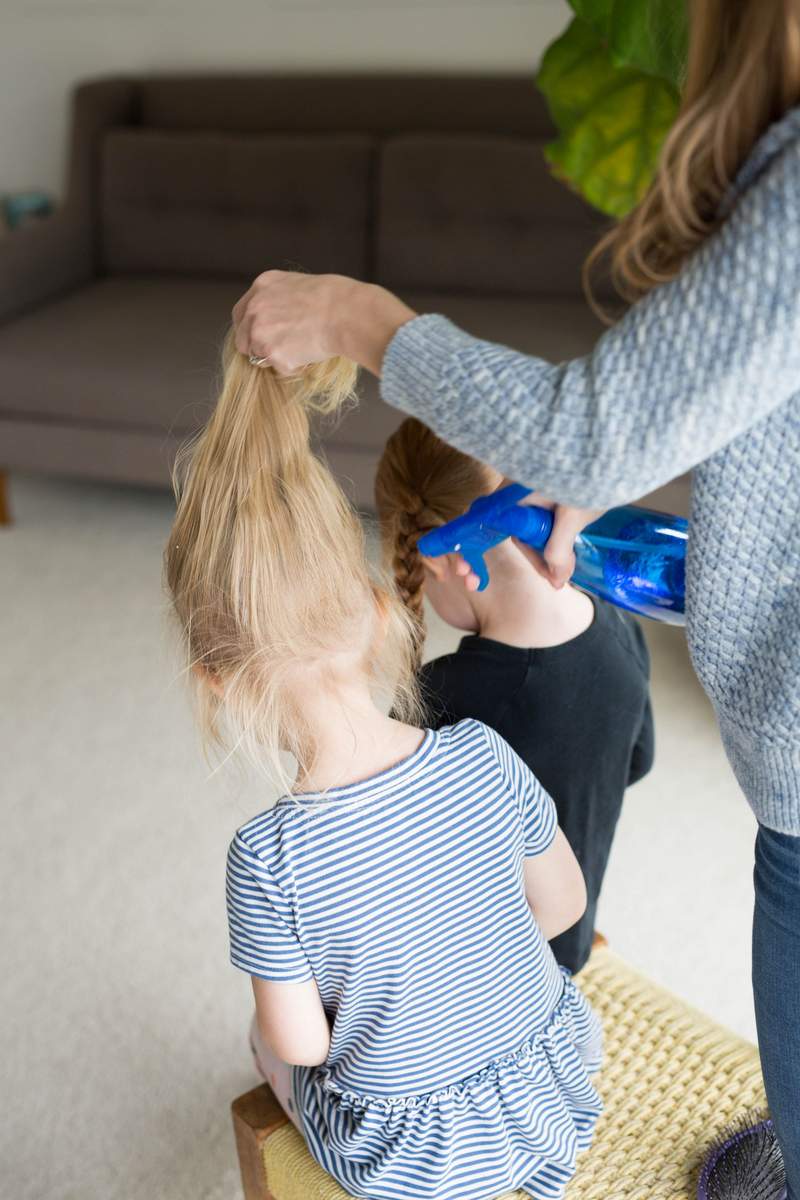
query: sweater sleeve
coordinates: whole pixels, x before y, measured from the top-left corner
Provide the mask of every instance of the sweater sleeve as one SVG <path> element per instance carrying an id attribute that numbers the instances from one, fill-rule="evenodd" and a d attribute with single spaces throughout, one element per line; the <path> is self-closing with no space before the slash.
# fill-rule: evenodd
<path id="1" fill-rule="evenodd" d="M 712 455 L 800 391 L 800 140 L 793 140 L 738 200 L 721 228 L 700 247 L 675 279 L 653 290 L 599 339 L 591 355 L 557 365 L 470 336 L 440 315 L 422 315 L 400 328 L 390 344 L 383 362 L 382 395 L 387 402 L 426 422 L 444 440 L 558 501 L 605 508 L 639 497 Z"/>

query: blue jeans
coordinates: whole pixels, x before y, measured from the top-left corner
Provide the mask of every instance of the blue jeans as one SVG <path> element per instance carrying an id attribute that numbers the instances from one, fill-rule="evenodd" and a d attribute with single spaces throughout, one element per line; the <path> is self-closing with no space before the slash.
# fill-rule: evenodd
<path id="1" fill-rule="evenodd" d="M 755 905 L 753 931 L 753 983 L 760 1054 L 768 1101 L 786 1167 L 789 1200 L 800 1200 L 800 839 L 759 826 L 755 850 Z"/>

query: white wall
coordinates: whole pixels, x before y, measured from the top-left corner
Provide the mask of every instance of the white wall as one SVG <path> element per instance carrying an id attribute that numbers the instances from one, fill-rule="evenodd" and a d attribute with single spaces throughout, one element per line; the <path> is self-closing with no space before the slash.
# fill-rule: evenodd
<path id="1" fill-rule="evenodd" d="M 63 172 L 68 93 L 74 81 L 100 74 L 157 70 L 248 69 L 452 69 L 499 71 L 533 71 L 543 48 L 565 25 L 569 16 L 565 0 L 0 0 L 0 193 L 36 186 L 58 193 Z"/>

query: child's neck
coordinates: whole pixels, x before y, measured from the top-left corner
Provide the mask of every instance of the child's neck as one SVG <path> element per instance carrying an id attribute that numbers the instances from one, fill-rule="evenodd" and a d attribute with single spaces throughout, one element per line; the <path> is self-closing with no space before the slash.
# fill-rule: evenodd
<path id="1" fill-rule="evenodd" d="M 340 685 L 334 690 L 311 690 L 302 699 L 304 717 L 311 729 L 316 745 L 315 760 L 305 772 L 299 772 L 294 787 L 294 792 L 319 792 L 365 780 L 399 763 L 418 748 L 424 736 L 423 731 L 388 717 L 375 704 L 366 681 L 357 680 Z"/>
<path id="2" fill-rule="evenodd" d="M 589 597 L 570 586 L 557 591 L 525 562 L 521 570 L 509 570 L 496 580 L 497 586 L 489 588 L 486 593 L 475 593 L 472 598 L 480 636 L 522 648 L 544 648 L 562 644 L 584 632 L 594 621 L 594 605 Z"/>

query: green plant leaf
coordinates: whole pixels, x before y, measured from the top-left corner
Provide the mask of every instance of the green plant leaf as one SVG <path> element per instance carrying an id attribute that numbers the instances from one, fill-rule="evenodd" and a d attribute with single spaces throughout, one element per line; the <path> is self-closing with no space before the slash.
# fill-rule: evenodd
<path id="1" fill-rule="evenodd" d="M 560 38 L 551 44 L 542 59 L 536 82 L 544 95 L 554 121 L 562 134 L 566 133 L 584 117 L 596 98 L 598 79 L 606 73 L 609 61 L 607 50 L 602 41 L 589 25 L 580 19 L 574 19 Z"/>
<path id="2" fill-rule="evenodd" d="M 617 0 L 569 0 L 570 5 L 576 15 L 601 37 L 606 39 L 610 36 L 613 11 Z M 640 4 L 648 2 L 646 0 L 640 0 Z"/>
<path id="3" fill-rule="evenodd" d="M 678 97 L 674 86 L 634 68 L 615 66 L 605 40 L 583 20 L 576 17 L 562 36 L 549 47 L 543 59 L 537 79 L 561 136 L 547 147 L 546 156 L 556 172 L 600 211 L 615 217 L 623 216 L 640 200 L 652 179 L 662 142 L 677 113 Z"/>
<path id="4" fill-rule="evenodd" d="M 612 59 L 616 65 L 635 67 L 647 74 L 665 79 L 679 89 L 684 74 L 688 42 L 687 10 L 685 0 L 612 0 L 610 19 L 605 27 Z M 597 0 L 601 9 L 608 7 L 609 0 Z M 590 0 L 580 0 L 586 5 Z"/>
<path id="5" fill-rule="evenodd" d="M 615 65 L 635 67 L 646 74 L 667 80 L 678 88 L 683 77 L 688 45 L 687 0 L 568 0 L 575 14 L 608 44 L 611 58 Z"/>

